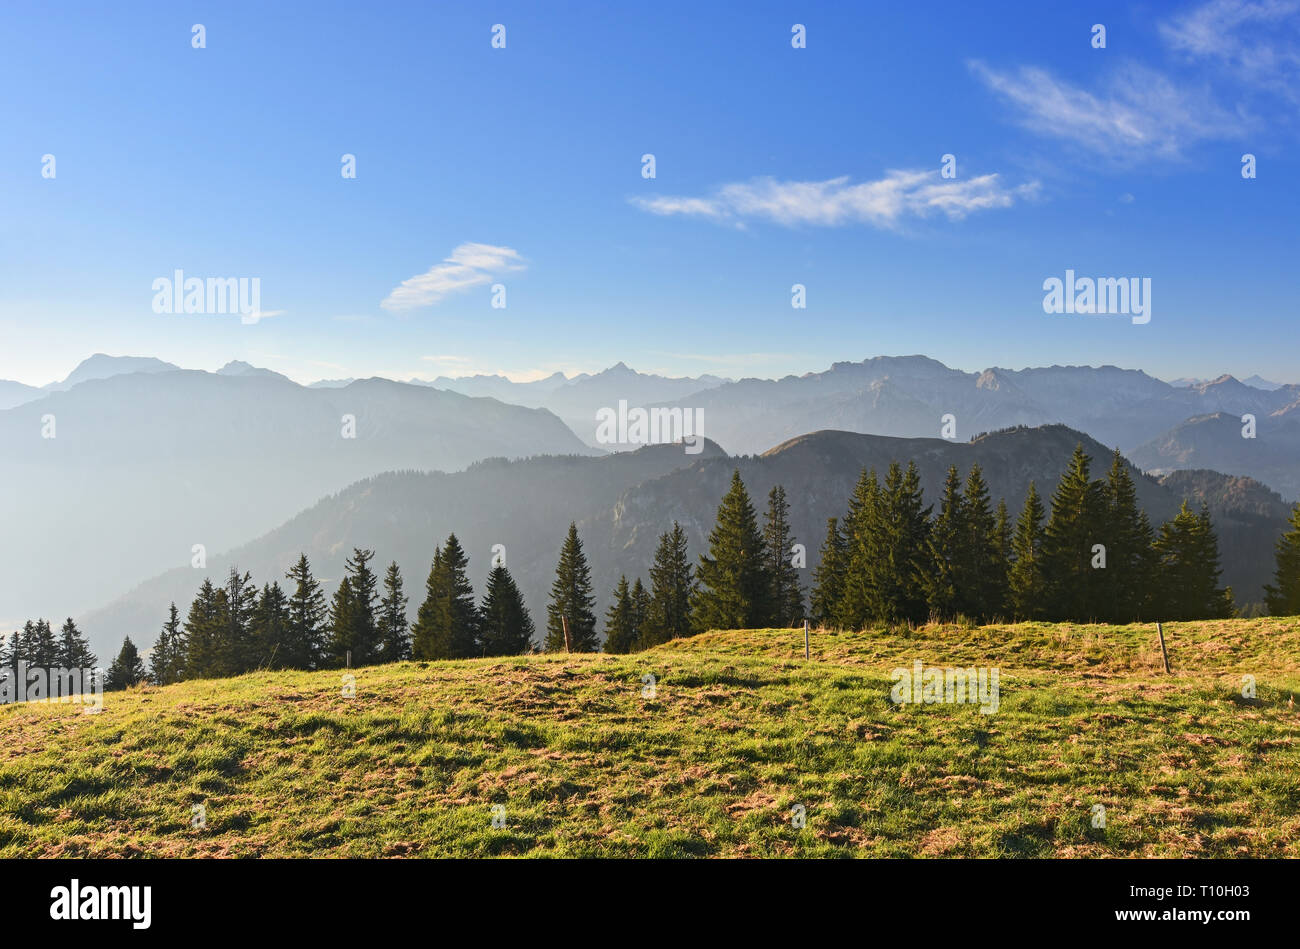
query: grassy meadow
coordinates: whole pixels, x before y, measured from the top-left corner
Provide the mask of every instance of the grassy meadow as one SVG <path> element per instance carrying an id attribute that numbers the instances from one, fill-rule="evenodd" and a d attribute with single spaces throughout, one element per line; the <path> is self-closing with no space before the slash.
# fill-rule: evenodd
<path id="1" fill-rule="evenodd" d="M 717 631 L 629 656 L 547 655 L 434 663 L 411 662 L 355 670 L 355 696 L 344 695 L 343 672 L 267 672 L 107 694 L 101 714 L 87 714 L 81 706 L 32 704 L 0 706 L 0 857 L 444 857 L 529 856 L 584 857 L 1253 857 L 1300 856 L 1300 711 L 1288 702 L 1300 688 L 1300 619 L 1291 617 L 1170 624 L 1164 627 L 1174 672 L 1164 673 L 1154 626 L 1027 624 L 854 632 L 813 631 L 811 661 L 804 661 L 802 630 Z M 992 716 L 971 705 L 897 705 L 890 702 L 891 670 L 919 659 L 929 666 L 991 666 L 1000 669 L 1000 704 Z M 1255 698 L 1243 697 L 1243 676 L 1255 677 Z M 1092 826 L 1096 804 L 1105 807 L 1105 827 Z M 195 805 L 202 805 L 205 826 L 193 827 Z"/>

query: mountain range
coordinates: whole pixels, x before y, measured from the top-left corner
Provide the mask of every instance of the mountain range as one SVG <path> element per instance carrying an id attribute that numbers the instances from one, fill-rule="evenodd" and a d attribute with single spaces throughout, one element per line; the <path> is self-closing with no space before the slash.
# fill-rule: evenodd
<path id="1" fill-rule="evenodd" d="M 207 372 L 175 369 L 121 374 L 82 382 L 0 412 L 0 518 L 7 543 L 0 547 L 0 570 L 7 580 L 0 592 L 0 618 L 9 623 L 34 615 L 77 614 L 170 565 L 189 562 L 196 544 L 214 553 L 243 542 L 296 513 L 317 499 L 377 472 L 407 469 L 456 470 L 485 457 L 593 453 L 551 412 L 380 379 L 359 380 L 339 389 L 309 389 L 266 371 Z"/>
<path id="2" fill-rule="evenodd" d="M 593 563 L 603 594 L 619 573 L 643 571 L 659 531 L 678 518 L 701 544 L 732 465 L 754 477 L 755 498 L 782 479 L 813 567 L 826 516 L 839 513 L 861 465 L 915 458 L 935 491 L 946 460 L 988 457 L 992 487 L 1016 507 L 1031 476 L 1049 492 L 1075 440 L 1083 438 L 1100 465 L 1117 445 L 1148 474 L 1139 487 L 1154 520 L 1170 516 L 1182 494 L 1207 500 L 1220 523 L 1226 576 L 1244 603 L 1258 598 L 1287 501 L 1300 497 L 1300 385 L 1260 389 L 1227 377 L 1180 386 L 1116 366 L 963 371 L 922 356 L 881 357 L 781 379 L 674 378 L 637 372 L 620 363 L 600 373 L 516 383 L 499 375 L 403 382 L 375 378 L 300 385 L 278 373 L 235 360 L 215 372 L 182 369 L 155 358 L 95 355 L 59 381 L 40 387 L 0 382 L 0 396 L 21 402 L 0 410 L 0 520 L 7 528 L 0 566 L 10 581 L 0 593 L 0 629 L 32 616 L 83 615 L 101 639 L 129 632 L 151 642 L 159 606 L 150 586 L 166 576 L 193 578 L 194 545 L 203 545 L 209 573 L 233 558 L 263 580 L 279 575 L 279 560 L 301 551 L 320 554 L 329 577 L 354 543 L 400 561 L 410 581 L 422 579 L 433 546 L 454 529 L 479 546 L 478 568 L 507 526 L 520 534 L 520 580 L 536 608 L 545 596 L 555 545 L 571 518 L 596 529 Z M 596 445 L 595 412 L 621 402 L 702 411 L 705 452 L 693 456 L 676 447 Z M 289 526 L 324 518 L 318 529 L 299 538 Z M 164 594 L 180 601 L 193 594 L 176 579 Z M 288 538 L 270 553 L 251 538 Z M 1255 415 L 1255 438 L 1242 438 L 1246 413 Z M 824 470 L 796 472 L 792 457 Z M 535 487 L 564 472 L 549 494 Z M 947 413 L 955 431 L 936 439 Z M 1018 446 L 999 462 L 994 446 Z"/>
<path id="3" fill-rule="evenodd" d="M 883 474 L 892 460 L 916 460 L 928 504 L 936 502 L 949 464 L 965 473 L 973 461 L 981 464 L 993 499 L 1005 498 L 1015 517 L 1031 480 L 1049 496 L 1078 442 L 1093 456 L 1093 477 L 1103 477 L 1109 462 L 1109 450 L 1083 433 L 1057 425 L 987 434 L 968 443 L 824 431 L 801 436 L 758 456 L 731 457 L 710 441 L 698 456 L 688 456 L 676 445 L 656 445 L 599 457 L 545 457 L 480 462 L 460 472 L 393 472 L 365 479 L 307 509 L 260 538 L 209 559 L 207 571 L 181 566 L 165 572 L 85 617 L 85 627 L 109 644 L 128 632 L 154 631 L 172 600 L 184 611 L 205 575 L 220 583 L 231 565 L 251 572 L 258 584 L 281 578 L 300 552 L 306 553 L 331 592 L 353 547 L 374 548 L 379 568 L 394 560 L 401 566 L 414 615 L 435 548 L 454 531 L 470 556 L 470 577 L 481 595 L 495 545 L 500 545 L 540 630 L 560 545 L 570 520 L 576 521 L 591 567 L 601 616 L 620 574 L 646 580 L 659 535 L 677 521 L 686 529 L 693 558 L 704 550 L 732 470 L 738 468 L 760 513 L 773 484 L 785 486 L 795 539 L 807 548 L 803 583 L 810 587 L 828 517 L 843 515 L 850 492 L 864 466 Z M 1156 524 L 1172 516 L 1184 497 L 1210 504 L 1225 556 L 1224 582 L 1233 583 L 1240 600 L 1255 600 L 1272 567 L 1271 540 L 1282 533 L 1288 508 L 1276 495 L 1256 483 L 1208 472 L 1170 483 L 1133 471 L 1140 504 Z"/>

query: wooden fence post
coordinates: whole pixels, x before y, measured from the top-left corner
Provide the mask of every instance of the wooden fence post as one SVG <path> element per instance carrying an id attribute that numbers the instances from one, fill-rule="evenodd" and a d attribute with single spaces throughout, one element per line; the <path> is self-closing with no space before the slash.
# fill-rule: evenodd
<path id="1" fill-rule="evenodd" d="M 572 653 L 571 641 L 567 616 L 562 616 L 562 623 L 566 649 L 566 653 Z"/>
<path id="2" fill-rule="evenodd" d="M 1162 623 L 1157 622 L 1157 627 L 1164 666 L 1166 674 L 1170 673 L 1169 662 L 1164 638 L 1163 634 Z"/>
<path id="3" fill-rule="evenodd" d="M 804 621 L 805 657 L 806 660 L 810 658 L 809 633 L 809 622 L 806 618 Z"/>

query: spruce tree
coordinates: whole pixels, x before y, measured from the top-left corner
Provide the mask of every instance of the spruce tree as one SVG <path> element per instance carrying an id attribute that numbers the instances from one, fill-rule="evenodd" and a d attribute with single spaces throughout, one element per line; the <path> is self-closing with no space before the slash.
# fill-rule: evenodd
<path id="1" fill-rule="evenodd" d="M 996 517 L 990 508 L 990 497 L 979 465 L 973 463 L 964 487 L 962 525 L 964 536 L 960 548 L 960 580 L 962 607 L 967 614 L 981 622 L 989 622 L 1004 611 L 1007 597 L 1007 567 L 1002 555 L 1002 542 L 999 536 Z"/>
<path id="2" fill-rule="evenodd" d="M 252 646 L 252 668 L 288 668 L 286 658 L 293 649 L 293 632 L 288 599 L 276 581 L 265 585 L 257 602 L 250 623 L 249 635 Z"/>
<path id="3" fill-rule="evenodd" d="M 1300 614 L 1300 502 L 1293 508 L 1288 524 L 1288 530 L 1278 539 L 1275 550 L 1276 569 L 1273 583 L 1265 585 L 1266 605 L 1271 616 L 1288 616 Z"/>
<path id="4" fill-rule="evenodd" d="M 1035 485 L 1031 480 L 1023 508 L 1017 521 L 1011 543 L 1012 559 L 1009 574 L 1009 598 L 1012 617 L 1018 620 L 1040 619 L 1045 615 L 1045 588 L 1042 571 L 1042 551 L 1045 510 Z"/>
<path id="5" fill-rule="evenodd" d="M 845 561 L 837 614 L 833 619 L 836 626 L 846 629 L 861 629 L 874 619 L 876 592 L 873 588 L 872 563 L 878 552 L 876 548 L 881 538 L 880 522 L 882 517 L 881 492 L 875 469 L 869 470 L 863 468 L 849 501 L 848 510 L 842 524 L 842 530 L 845 547 Z"/>
<path id="6" fill-rule="evenodd" d="M 336 593 L 331 616 L 331 630 L 328 651 L 330 659 L 335 667 L 344 666 L 350 651 L 352 668 L 373 664 L 379 655 L 379 639 L 375 611 L 378 600 L 377 577 L 368 566 L 374 555 L 374 551 L 354 548 L 353 555 L 345 562 L 345 575 Z"/>
<path id="7" fill-rule="evenodd" d="M 65 669 L 94 669 L 98 661 L 95 655 L 90 649 L 89 643 L 85 636 L 80 632 L 72 618 L 68 617 L 62 627 L 56 654 L 55 665 Z"/>
<path id="8" fill-rule="evenodd" d="M 868 605 L 870 617 L 884 623 L 921 623 L 927 618 L 928 610 L 924 589 L 929 528 L 929 509 L 924 507 L 918 472 L 914 463 L 910 462 L 905 472 L 895 461 L 890 467 L 879 498 L 879 515 L 867 537 L 866 568 L 870 598 Z"/>
<path id="9" fill-rule="evenodd" d="M 167 685 L 180 680 L 183 674 L 183 648 L 181 623 L 178 609 L 173 601 L 169 607 L 169 615 L 150 654 L 150 678 L 156 685 Z"/>
<path id="10" fill-rule="evenodd" d="M 451 658 L 451 647 L 445 636 L 445 632 L 439 624 L 439 612 L 444 599 L 446 586 L 441 547 L 437 546 L 425 585 L 426 596 L 417 610 L 416 619 L 411 628 L 413 657 L 418 660 Z"/>
<path id="11" fill-rule="evenodd" d="M 924 578 L 927 603 L 932 616 L 941 621 L 954 619 L 966 607 L 967 591 L 959 588 L 968 555 L 963 546 L 967 541 L 967 526 L 958 468 L 954 465 L 949 467 L 945 480 L 939 512 L 931 527 L 928 544 L 929 563 Z"/>
<path id="12" fill-rule="evenodd" d="M 847 562 L 847 543 L 839 529 L 837 517 L 830 517 L 827 522 L 827 533 L 820 550 L 820 560 L 813 576 L 814 584 L 810 599 L 810 619 L 813 623 L 824 626 L 835 626 L 840 612 Z"/>
<path id="13" fill-rule="evenodd" d="M 1146 514 L 1138 507 L 1136 489 L 1122 456 L 1116 448 L 1103 490 L 1104 506 L 1104 531 L 1099 542 L 1106 546 L 1107 564 L 1105 570 L 1098 572 L 1100 602 L 1104 609 L 1103 616 L 1114 623 L 1129 623 L 1141 619 L 1149 600 L 1154 563 L 1153 532 Z"/>
<path id="14" fill-rule="evenodd" d="M 770 615 L 770 574 L 767 568 L 767 550 L 745 487 L 737 469 L 733 474 L 730 486 L 718 509 L 717 520 L 709 539 L 709 555 L 701 555 L 698 570 L 700 585 L 693 607 L 695 625 L 701 631 L 716 629 L 754 628 L 764 626 Z"/>
<path id="15" fill-rule="evenodd" d="M 1051 514 L 1045 529 L 1041 556 L 1046 619 L 1057 621 L 1087 622 L 1106 615 L 1108 608 L 1101 600 L 1103 593 L 1101 569 L 1092 567 L 1095 545 L 1103 542 L 1105 504 L 1101 484 L 1090 479 L 1089 469 L 1091 460 L 1080 443 L 1076 446 L 1070 462 L 1051 500 Z"/>
<path id="16" fill-rule="evenodd" d="M 614 592 L 612 601 L 606 613 L 604 650 L 606 653 L 625 654 L 633 650 L 636 644 L 636 634 L 632 600 L 626 575 L 622 575 Z"/>
<path id="17" fill-rule="evenodd" d="M 651 588 L 648 614 L 640 636 L 640 649 L 694 633 L 692 613 L 695 583 L 685 530 L 675 521 L 672 530 L 661 535 L 650 571 Z"/>
<path id="18" fill-rule="evenodd" d="M 237 567 L 231 566 L 226 585 L 227 621 L 217 675 L 227 676 L 240 674 L 256 666 L 257 658 L 252 626 L 258 602 L 258 590 L 248 572 L 240 573 Z"/>
<path id="19" fill-rule="evenodd" d="M 767 555 L 767 572 L 769 580 L 768 600 L 770 609 L 767 624 L 776 627 L 790 627 L 802 622 L 804 615 L 803 593 L 797 568 L 793 565 L 792 548 L 796 542 L 789 525 L 789 507 L 783 486 L 777 484 L 769 493 L 763 533 L 764 543 Z"/>
<path id="20" fill-rule="evenodd" d="M 871 560 L 875 555 L 874 545 L 879 540 L 880 506 L 880 485 L 874 468 L 869 472 L 864 467 L 849 499 L 849 510 L 844 519 L 845 569 L 841 584 L 839 610 L 833 620 L 840 629 L 863 629 L 872 619 L 876 592 L 871 589 Z"/>
<path id="21" fill-rule="evenodd" d="M 145 677 L 145 669 L 137 648 L 128 636 L 124 640 L 123 646 L 107 671 L 105 682 L 105 690 L 112 691 L 126 689 L 139 684 Z"/>
<path id="22" fill-rule="evenodd" d="M 298 560 L 285 577 L 294 582 L 294 588 L 288 599 L 289 615 L 288 638 L 284 648 L 283 663 L 285 667 L 299 669 L 321 669 L 325 659 L 329 610 L 320 583 L 313 577 L 309 561 L 305 554 L 301 554 Z"/>
<path id="23" fill-rule="evenodd" d="M 387 663 L 402 661 L 411 658 L 411 648 L 407 610 L 408 598 L 404 595 L 402 578 L 397 563 L 393 560 L 386 571 L 384 582 L 384 596 L 380 603 L 379 614 L 380 661 Z"/>
<path id="24" fill-rule="evenodd" d="M 589 568 L 575 524 L 571 524 L 558 561 L 549 604 L 545 650 L 550 651 L 562 651 L 566 648 L 562 618 L 568 618 L 571 646 L 573 652 L 593 652 L 598 648 L 599 642 L 596 627 L 595 605 Z"/>
<path id="25" fill-rule="evenodd" d="M 633 636 L 633 649 L 639 649 L 646 648 L 644 639 L 650 614 L 651 600 L 649 592 L 638 577 L 633 583 L 631 593 Z"/>
<path id="26" fill-rule="evenodd" d="M 535 629 L 533 621 L 527 609 L 521 592 L 504 564 L 496 564 L 489 574 L 484 598 L 480 608 L 479 643 L 479 654 L 490 656 L 508 656 L 519 655 L 530 650 Z"/>
<path id="27" fill-rule="evenodd" d="M 50 669 L 58 666 L 59 650 L 58 640 L 52 630 L 51 625 L 47 620 L 41 619 L 31 625 L 31 630 L 26 647 L 28 654 L 28 661 L 30 666 L 35 668 Z"/>
<path id="28" fill-rule="evenodd" d="M 220 664 L 223 636 L 227 621 L 226 594 L 224 588 L 215 588 L 210 579 L 205 578 L 195 599 L 190 606 L 184 628 L 187 645 L 184 678 L 211 678 L 221 675 Z"/>
<path id="29" fill-rule="evenodd" d="M 466 658 L 479 654 L 478 612 L 468 574 L 468 559 L 453 532 L 443 547 L 436 549 L 433 565 L 426 583 L 426 598 L 417 612 L 417 621 L 412 627 L 414 658 L 426 660 Z"/>
<path id="30" fill-rule="evenodd" d="M 1169 621 L 1178 621 L 1223 618 L 1232 617 L 1234 610 L 1230 589 L 1219 589 L 1218 584 L 1220 569 L 1217 542 L 1208 511 L 1203 508 L 1200 514 L 1193 513 L 1184 499 L 1179 513 L 1161 528 L 1153 549 L 1157 560 L 1157 579 L 1156 592 L 1160 618 Z"/>
<path id="31" fill-rule="evenodd" d="M 1009 570 L 1012 557 L 1012 529 L 1009 517 L 1009 511 L 1005 499 L 1001 498 L 998 504 L 995 516 L 995 537 L 1002 564 Z"/>

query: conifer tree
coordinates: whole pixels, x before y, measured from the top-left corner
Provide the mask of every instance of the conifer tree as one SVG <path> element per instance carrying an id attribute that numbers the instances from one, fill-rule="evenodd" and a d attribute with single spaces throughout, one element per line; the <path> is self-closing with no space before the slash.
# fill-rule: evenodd
<path id="1" fill-rule="evenodd" d="M 566 647 L 562 620 L 567 617 L 570 634 L 571 647 L 574 652 L 593 652 L 598 648 L 599 642 L 596 627 L 595 605 L 589 568 L 576 527 L 572 522 L 561 550 L 548 606 L 548 619 L 545 646 L 546 651 L 563 651 Z"/>
<path id="2" fill-rule="evenodd" d="M 195 599 L 190 606 L 184 628 L 188 646 L 185 663 L 185 678 L 209 678 L 221 675 L 220 666 L 224 632 L 227 622 L 226 590 L 213 585 L 210 579 L 205 578 Z"/>
<path id="3" fill-rule="evenodd" d="M 1001 498 L 998 504 L 995 516 L 995 539 L 999 552 L 999 556 L 1004 569 L 1009 570 L 1012 557 L 1012 529 L 1009 517 L 1009 511 L 1005 499 Z"/>
<path id="4" fill-rule="evenodd" d="M 252 644 L 252 668 L 287 668 L 286 656 L 292 651 L 293 637 L 291 617 L 288 600 L 278 582 L 278 580 L 264 586 L 249 623 L 249 637 Z"/>
<path id="5" fill-rule="evenodd" d="M 493 656 L 519 655 L 530 650 L 535 629 L 533 621 L 527 609 L 521 592 L 504 564 L 496 564 L 489 573 L 484 599 L 480 608 L 479 650 L 482 655 Z"/>
<path id="6" fill-rule="evenodd" d="M 375 612 L 378 599 L 377 587 L 378 579 L 368 565 L 374 555 L 374 551 L 355 548 L 353 554 L 345 563 L 345 575 L 336 593 L 331 616 L 331 631 L 328 651 L 330 659 L 336 667 L 345 665 L 347 654 L 351 652 L 351 666 L 358 667 L 372 664 L 378 659 L 379 641 Z"/>
<path id="7" fill-rule="evenodd" d="M 329 610 L 320 583 L 313 577 L 309 561 L 305 554 L 301 554 L 298 560 L 286 575 L 286 579 L 293 581 L 294 587 L 288 598 L 289 617 L 288 636 L 284 649 L 283 662 L 285 667 L 299 669 L 316 669 L 324 666 Z"/>
<path id="8" fill-rule="evenodd" d="M 71 617 L 68 617 L 62 627 L 54 664 L 65 669 L 94 669 L 99 661 L 91 650 L 87 639 L 80 631 Z"/>
<path id="9" fill-rule="evenodd" d="M 6 637 L 0 638 L 0 678 L 4 677 L 7 670 L 13 670 L 16 666 L 17 661 L 21 658 L 20 633 L 16 631 Z"/>
<path id="10" fill-rule="evenodd" d="M 700 585 L 693 607 L 694 620 L 698 630 L 762 627 L 771 614 L 770 599 L 771 582 L 767 564 L 767 551 L 751 502 L 738 470 L 733 472 L 730 486 L 719 507 L 715 526 L 709 537 L 709 555 L 701 555 L 698 570 Z"/>
<path id="11" fill-rule="evenodd" d="M 1009 572 L 1009 597 L 1012 616 L 1018 620 L 1039 619 L 1046 615 L 1045 588 L 1042 571 L 1042 551 L 1045 510 L 1035 485 L 1031 480 L 1022 511 L 1017 521 L 1012 541 L 1012 560 Z"/>
<path id="12" fill-rule="evenodd" d="M 813 623 L 825 626 L 836 626 L 840 613 L 848 555 L 846 541 L 839 529 L 838 518 L 832 517 L 827 520 L 827 533 L 820 550 L 820 561 L 814 572 L 814 584 L 810 600 L 810 619 Z"/>
<path id="13" fill-rule="evenodd" d="M 435 550 L 425 587 L 425 597 L 417 610 L 416 619 L 411 628 L 413 657 L 418 660 L 451 658 L 451 647 L 444 635 L 438 619 L 440 607 L 445 595 L 445 573 L 442 561 L 442 551 L 439 545 Z"/>
<path id="14" fill-rule="evenodd" d="M 966 606 L 969 591 L 959 588 L 959 583 L 965 580 L 963 573 L 968 555 L 963 546 L 967 541 L 967 523 L 961 488 L 961 480 L 956 465 L 951 465 L 946 476 L 939 512 L 931 527 L 928 545 L 929 564 L 924 576 L 927 601 L 930 612 L 938 621 L 954 619 Z"/>
<path id="15" fill-rule="evenodd" d="M 650 613 L 651 599 L 649 593 L 639 577 L 633 582 L 631 594 L 633 633 L 633 649 L 640 649 L 645 648 L 644 639 Z"/>
<path id="16" fill-rule="evenodd" d="M 1300 614 L 1300 502 L 1293 508 L 1288 524 L 1288 529 L 1277 541 L 1275 552 L 1276 569 L 1273 583 L 1265 585 L 1266 605 L 1271 616 L 1286 616 Z"/>
<path id="17" fill-rule="evenodd" d="M 962 524 L 964 535 L 960 548 L 960 580 L 963 611 L 982 622 L 987 622 L 1004 611 L 1007 594 L 1007 567 L 1003 558 L 996 518 L 990 507 L 990 497 L 978 463 L 972 465 L 964 487 Z"/>
<path id="18" fill-rule="evenodd" d="M 661 535 L 650 571 L 651 588 L 648 614 L 641 632 L 639 647 L 644 648 L 676 638 L 688 636 L 694 632 L 692 608 L 695 591 L 695 583 L 685 530 L 675 521 L 672 530 Z"/>
<path id="19" fill-rule="evenodd" d="M 868 537 L 868 554 L 866 568 L 871 599 L 869 605 L 871 618 L 886 623 L 919 623 L 925 621 L 928 611 L 923 585 L 928 547 L 929 509 L 924 507 L 918 472 L 914 463 L 910 461 L 905 473 L 895 461 L 890 467 L 879 499 L 880 515 Z"/>
<path id="20" fill-rule="evenodd" d="M 358 658 L 356 652 L 350 649 L 351 632 L 357 623 L 353 616 L 357 611 L 351 584 L 351 577 L 345 575 L 341 579 L 332 596 L 329 609 L 329 633 L 325 652 L 327 663 L 333 667 L 347 666 L 349 662 L 355 666 Z"/>
<path id="21" fill-rule="evenodd" d="M 1157 596 L 1161 618 L 1168 621 L 1226 618 L 1234 614 L 1231 590 L 1217 588 L 1220 569 L 1217 542 L 1208 511 L 1203 508 L 1200 514 L 1193 513 L 1184 499 L 1179 513 L 1161 527 L 1154 549 L 1158 567 Z"/>
<path id="22" fill-rule="evenodd" d="M 633 650 L 636 644 L 636 634 L 632 600 L 626 575 L 622 575 L 614 592 L 612 600 L 606 614 L 604 652 L 623 655 Z"/>
<path id="23" fill-rule="evenodd" d="M 31 632 L 27 638 L 26 648 L 28 655 L 29 667 L 48 669 L 57 667 L 59 653 L 58 642 L 52 630 L 51 625 L 47 620 L 41 619 L 31 624 Z"/>
<path id="24" fill-rule="evenodd" d="M 124 641 L 122 648 L 110 665 L 105 680 L 105 690 L 112 691 L 126 689 L 139 684 L 145 677 L 145 669 L 137 648 L 128 636 Z"/>
<path id="25" fill-rule="evenodd" d="M 181 623 L 178 609 L 173 601 L 169 607 L 169 615 L 150 654 L 150 678 L 156 685 L 168 685 L 179 680 L 183 673 L 183 648 Z"/>
<path id="26" fill-rule="evenodd" d="M 1041 559 L 1044 584 L 1045 611 L 1049 620 L 1087 622 L 1103 616 L 1109 610 L 1101 601 L 1101 568 L 1093 568 L 1095 544 L 1103 543 L 1105 505 L 1101 484 L 1090 479 L 1089 469 L 1091 460 L 1080 443 L 1076 447 L 1068 467 L 1051 499 L 1051 512 L 1044 534 Z"/>
<path id="27" fill-rule="evenodd" d="M 379 630 L 380 648 L 379 661 L 386 663 L 402 661 L 411 658 L 411 648 L 407 610 L 408 598 L 404 595 L 402 578 L 397 563 L 393 560 L 387 569 L 384 580 L 384 595 L 379 608 Z"/>
<path id="28" fill-rule="evenodd" d="M 454 533 L 448 536 L 445 546 L 437 549 L 426 585 L 426 598 L 417 612 L 417 621 L 412 627 L 414 658 L 426 660 L 466 658 L 479 654 L 478 612 L 468 574 L 468 559 Z"/>
<path id="29" fill-rule="evenodd" d="M 255 667 L 257 659 L 252 627 L 258 600 L 258 591 L 248 572 L 240 573 L 237 567 L 231 566 L 226 585 L 227 623 L 220 652 L 219 668 L 216 674 L 224 676 L 237 675 Z"/>
<path id="30" fill-rule="evenodd" d="M 872 562 L 879 552 L 877 548 L 881 540 L 881 526 L 882 510 L 881 491 L 875 470 L 868 471 L 864 467 L 850 499 L 847 513 L 843 523 L 843 535 L 846 552 L 846 558 L 835 625 L 845 629 L 862 629 L 875 618 L 876 592 L 873 588 Z"/>
<path id="31" fill-rule="evenodd" d="M 767 624 L 776 627 L 790 627 L 802 622 L 804 616 L 803 593 L 797 568 L 793 564 L 793 548 L 795 540 L 789 525 L 789 507 L 783 486 L 777 484 L 769 493 L 763 533 L 764 544 L 767 555 L 766 569 L 769 579 L 768 601 L 770 610 Z"/>
<path id="32" fill-rule="evenodd" d="M 1097 577 L 1102 616 L 1116 623 L 1130 623 L 1141 618 L 1149 600 L 1152 577 L 1154 570 L 1153 532 L 1146 514 L 1138 507 L 1136 490 L 1121 453 L 1116 448 L 1103 490 L 1104 510 L 1103 519 L 1104 531 L 1099 542 L 1106 546 L 1107 567 Z"/>

